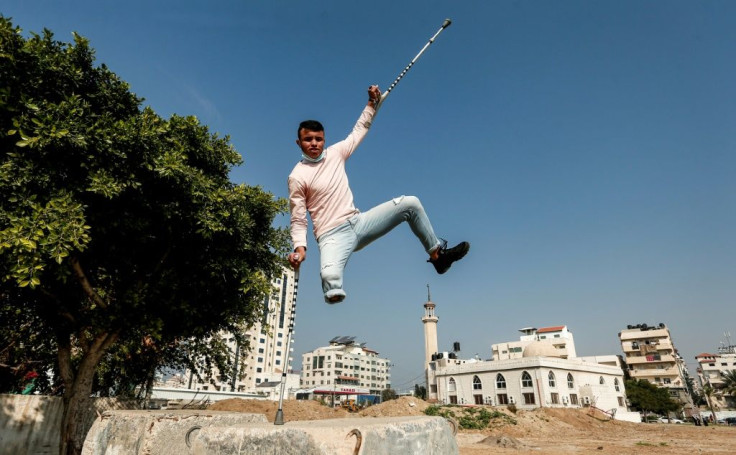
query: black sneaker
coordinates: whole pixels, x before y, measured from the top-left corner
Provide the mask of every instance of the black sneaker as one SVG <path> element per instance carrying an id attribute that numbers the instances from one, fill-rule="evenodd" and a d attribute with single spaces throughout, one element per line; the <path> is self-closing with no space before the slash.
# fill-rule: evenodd
<path id="1" fill-rule="evenodd" d="M 470 246 L 469 242 L 462 242 L 451 248 L 447 249 L 447 242 L 443 240 L 443 244 L 439 247 L 438 258 L 435 260 L 428 260 L 435 268 L 438 274 L 443 274 L 451 267 L 452 263 L 461 259 L 468 253 Z"/>

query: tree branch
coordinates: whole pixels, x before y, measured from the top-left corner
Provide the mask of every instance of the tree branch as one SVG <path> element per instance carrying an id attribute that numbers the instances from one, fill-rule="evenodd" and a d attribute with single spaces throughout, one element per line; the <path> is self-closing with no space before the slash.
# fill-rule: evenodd
<path id="1" fill-rule="evenodd" d="M 43 306 L 54 310 L 54 312 L 72 324 L 76 324 L 76 319 L 68 310 L 62 309 L 63 305 L 61 301 L 54 294 L 42 288 L 38 290 L 46 299 L 46 300 L 51 302 L 51 304 L 47 303 L 43 303 Z"/>
<path id="2" fill-rule="evenodd" d="M 74 374 L 71 362 L 71 348 L 68 339 L 64 340 L 57 338 L 58 346 L 57 358 L 60 376 L 65 387 L 65 390 L 70 390 L 74 380 Z"/>
<path id="3" fill-rule="evenodd" d="M 73 257 L 70 261 L 74 274 L 77 279 L 90 300 L 98 306 L 102 308 L 107 308 L 108 306 L 106 302 L 98 295 L 89 282 L 81 266 L 77 257 Z"/>

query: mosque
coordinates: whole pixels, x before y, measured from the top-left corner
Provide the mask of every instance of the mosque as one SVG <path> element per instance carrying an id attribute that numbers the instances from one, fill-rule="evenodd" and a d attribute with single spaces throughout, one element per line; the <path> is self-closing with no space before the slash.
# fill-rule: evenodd
<path id="1" fill-rule="evenodd" d="M 468 359 L 458 359 L 459 343 L 454 343 L 453 352 L 438 351 L 437 334 L 438 317 L 435 313 L 436 307 L 428 294 L 428 300 L 424 305 L 425 365 L 428 401 L 446 404 L 471 405 L 514 406 L 518 409 L 528 410 L 540 407 L 571 408 L 596 408 L 618 420 L 641 422 L 639 413 L 627 410 L 622 363 L 617 355 L 577 357 L 573 336 L 566 326 L 558 326 L 539 328 L 529 327 L 521 329 L 522 335 L 518 341 L 494 344 L 492 348 L 492 360 Z"/>

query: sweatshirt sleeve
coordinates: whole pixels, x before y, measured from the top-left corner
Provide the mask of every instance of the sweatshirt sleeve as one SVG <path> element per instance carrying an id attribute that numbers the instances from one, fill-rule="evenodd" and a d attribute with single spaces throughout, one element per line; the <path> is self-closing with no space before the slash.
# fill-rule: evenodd
<path id="1" fill-rule="evenodd" d="M 376 112 L 374 108 L 370 106 L 366 106 L 361 113 L 350 134 L 342 141 L 337 144 L 335 144 L 345 160 L 350 157 L 360 144 L 370 128 L 372 123 L 373 118 Z"/>
<path id="2" fill-rule="evenodd" d="M 308 227 L 307 222 L 306 194 L 304 185 L 295 178 L 290 176 L 288 179 L 289 196 L 291 219 L 290 230 L 294 250 L 295 248 L 302 246 L 306 248 L 307 242 L 306 236 Z"/>

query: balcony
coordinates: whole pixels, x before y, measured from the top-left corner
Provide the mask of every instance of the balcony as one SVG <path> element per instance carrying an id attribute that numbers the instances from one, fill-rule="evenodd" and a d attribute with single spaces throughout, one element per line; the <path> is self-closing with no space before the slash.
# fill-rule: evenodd
<path id="1" fill-rule="evenodd" d="M 675 356 L 668 354 L 653 354 L 646 355 L 634 356 L 625 358 L 626 363 L 631 365 L 640 364 L 659 363 L 664 362 L 671 363 L 675 364 Z"/>
<path id="2" fill-rule="evenodd" d="M 629 371 L 632 375 L 636 372 L 648 376 L 673 377 L 679 377 L 679 371 L 675 366 L 670 368 L 638 368 L 634 370 Z"/>
<path id="3" fill-rule="evenodd" d="M 637 379 L 658 377 L 663 379 L 667 378 L 674 382 L 676 380 L 680 377 L 676 370 L 672 369 L 640 369 L 638 370 L 630 370 L 629 373 L 632 377 Z M 660 382 L 655 384 L 660 385 Z"/>

